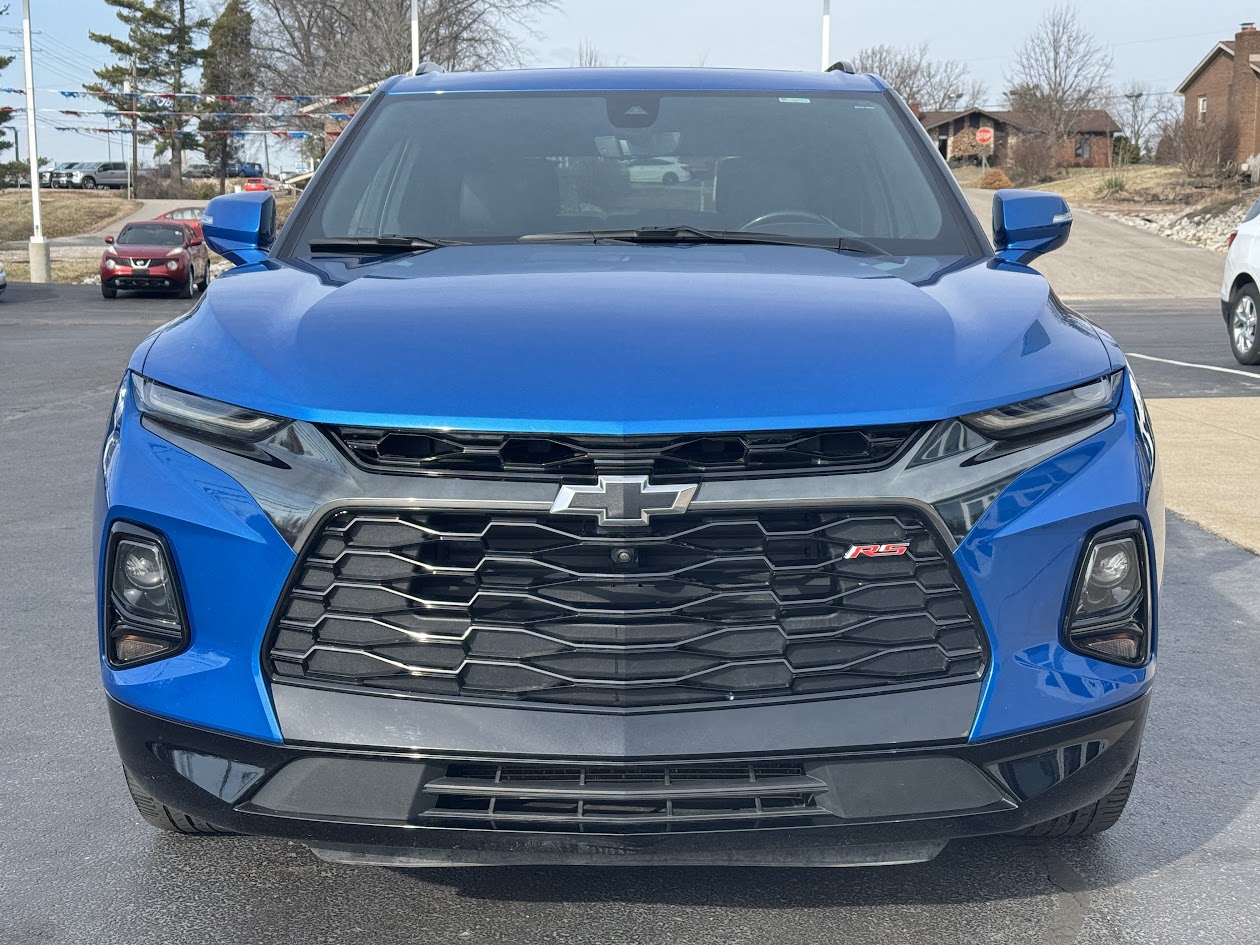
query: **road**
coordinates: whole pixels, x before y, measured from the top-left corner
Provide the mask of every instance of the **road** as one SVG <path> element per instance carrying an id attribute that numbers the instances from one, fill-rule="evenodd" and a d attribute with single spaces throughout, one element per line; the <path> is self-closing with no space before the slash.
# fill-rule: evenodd
<path id="1" fill-rule="evenodd" d="M 177 300 L 130 298 L 107 304 L 90 288 L 13 286 L 0 306 L 0 519 L 6 534 L 0 546 L 0 715 L 0 934 L 3 945 L 198 945 L 208 943 L 367 945 L 414 943 L 815 943 L 1048 943 L 1254 943 L 1260 940 L 1260 738 L 1256 738 L 1260 677 L 1250 667 L 1260 643 L 1260 559 L 1179 519 L 1172 522 L 1165 587 L 1160 676 L 1137 790 L 1128 816 L 1100 838 L 1050 843 L 1000 838 L 955 842 L 932 864 L 865 870 L 543 869 L 400 871 L 335 867 L 319 861 L 297 844 L 248 838 L 191 839 L 160 834 L 143 825 L 129 805 L 111 743 L 96 666 L 90 557 L 90 491 L 109 398 L 131 349 L 151 328 L 184 309 Z M 1182 305 L 1082 304 L 1131 349 L 1220 361 L 1223 339 L 1209 301 Z M 1215 379 L 1146 361 L 1135 366 L 1145 383 L 1168 397 L 1195 403 Z M 1254 392 L 1247 378 L 1222 375 L 1238 395 Z"/>

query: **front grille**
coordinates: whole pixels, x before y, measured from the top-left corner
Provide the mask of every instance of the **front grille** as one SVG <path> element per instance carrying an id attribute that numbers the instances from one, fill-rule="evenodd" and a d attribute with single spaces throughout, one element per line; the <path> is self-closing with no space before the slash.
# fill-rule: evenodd
<path id="1" fill-rule="evenodd" d="M 368 691 L 628 709 L 695 703 L 727 703 L 975 679 L 984 667 L 982 640 L 943 544 L 911 508 L 686 514 L 617 535 L 599 528 L 593 519 L 541 514 L 344 510 L 325 520 L 305 549 L 279 614 L 268 652 L 272 673 L 279 679 Z M 904 556 L 844 558 L 850 547 L 908 542 Z M 619 568 L 612 560 L 629 549 L 633 563 Z"/>
<path id="2" fill-rule="evenodd" d="M 330 427 L 329 432 L 359 465 L 373 470 L 397 473 L 540 480 L 571 483 L 585 482 L 600 474 L 631 473 L 649 475 L 654 482 L 695 481 L 788 474 L 863 472 L 887 468 L 902 455 L 921 430 L 918 424 L 846 429 L 815 429 L 765 432 L 632 436 L 604 436 L 418 431 L 349 427 Z"/>
<path id="3" fill-rule="evenodd" d="M 573 766 L 474 763 L 449 765 L 445 776 L 425 783 L 424 792 L 431 805 L 423 814 L 426 822 L 460 827 L 616 833 L 665 832 L 672 830 L 739 829 L 805 821 L 830 814 L 816 804 L 816 797 L 827 789 L 823 781 L 806 775 L 800 762 L 756 762 L 671 765 Z"/>
<path id="4" fill-rule="evenodd" d="M 145 268 L 149 267 L 151 261 L 148 259 L 140 259 L 134 258 L 130 260 L 131 266 L 135 268 Z"/>

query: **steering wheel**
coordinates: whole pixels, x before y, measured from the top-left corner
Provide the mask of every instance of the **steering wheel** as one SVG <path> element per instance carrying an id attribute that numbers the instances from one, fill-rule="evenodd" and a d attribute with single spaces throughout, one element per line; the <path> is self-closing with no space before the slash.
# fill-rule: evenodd
<path id="1" fill-rule="evenodd" d="M 781 210 L 763 214 L 739 227 L 739 231 L 751 231 L 766 224 L 777 223 L 794 223 L 821 224 L 833 229 L 841 234 L 857 235 L 840 226 L 832 220 L 821 213 L 805 210 Z"/>

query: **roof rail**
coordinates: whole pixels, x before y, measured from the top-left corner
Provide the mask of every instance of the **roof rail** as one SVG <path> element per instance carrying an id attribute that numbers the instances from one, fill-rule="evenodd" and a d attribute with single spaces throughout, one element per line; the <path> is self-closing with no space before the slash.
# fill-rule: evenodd
<path id="1" fill-rule="evenodd" d="M 827 68 L 826 72 L 842 72 L 848 74 L 856 74 L 856 70 L 854 66 L 851 62 L 844 60 L 840 60 Z"/>
<path id="2" fill-rule="evenodd" d="M 436 73 L 443 73 L 447 71 L 444 67 L 431 61 L 424 61 L 409 73 L 414 76 Z"/>

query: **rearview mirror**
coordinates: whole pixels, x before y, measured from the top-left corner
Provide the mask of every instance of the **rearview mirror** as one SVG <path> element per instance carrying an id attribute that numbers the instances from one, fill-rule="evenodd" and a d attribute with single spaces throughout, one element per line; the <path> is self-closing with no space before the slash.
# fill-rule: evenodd
<path id="1" fill-rule="evenodd" d="M 998 257 L 1005 261 L 1025 265 L 1037 257 L 1061 247 L 1068 241 L 1073 221 L 1072 213 L 1065 199 L 1060 195 L 1049 192 L 1005 189 L 995 192 L 993 207 L 993 234 Z"/>
<path id="2" fill-rule="evenodd" d="M 267 191 L 255 191 L 222 195 L 212 199 L 205 209 L 201 220 L 204 240 L 210 248 L 236 265 L 245 265 L 262 261 L 267 257 L 275 237 L 275 198 Z"/>

